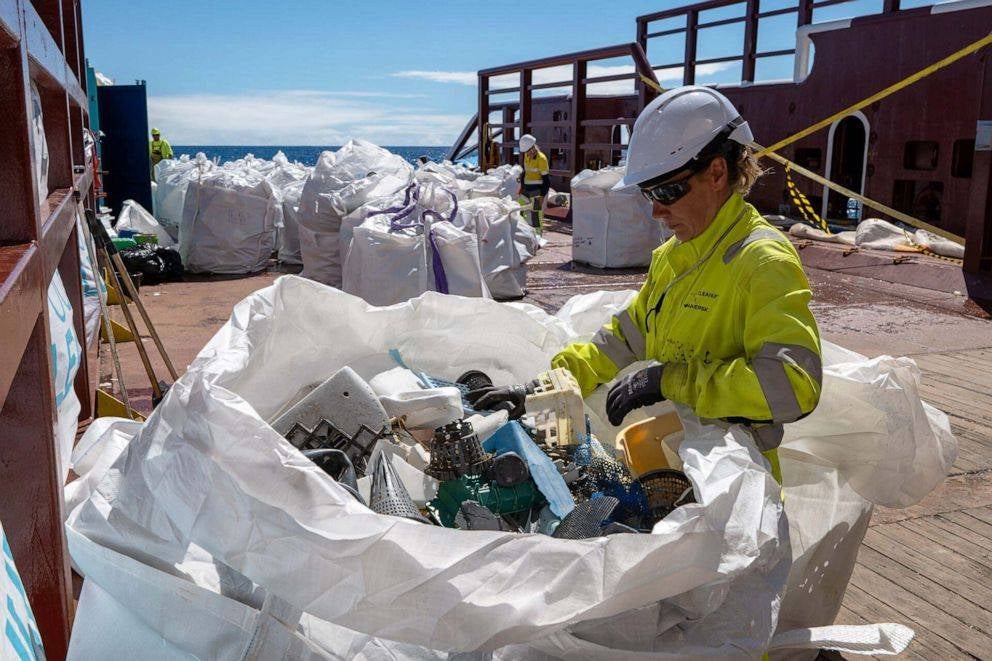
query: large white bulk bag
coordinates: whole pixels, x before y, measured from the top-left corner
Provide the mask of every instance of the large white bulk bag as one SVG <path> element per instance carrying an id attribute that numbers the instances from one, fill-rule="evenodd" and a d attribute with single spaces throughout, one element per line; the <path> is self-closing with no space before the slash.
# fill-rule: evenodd
<path id="1" fill-rule="evenodd" d="M 178 159 L 164 159 L 155 166 L 156 180 L 154 207 L 156 219 L 174 240 L 178 240 L 185 202 L 185 197 L 190 181 L 200 178 L 215 168 L 214 163 L 208 160 L 203 153 L 199 151 L 193 159 L 184 154 Z"/>
<path id="2" fill-rule="evenodd" d="M 277 199 L 271 184 L 260 176 L 219 169 L 189 183 L 187 191 L 179 240 L 183 264 L 187 271 L 227 274 L 242 274 L 256 272 L 265 267 L 275 248 L 275 235 L 276 223 L 281 213 Z"/>
<path id="3" fill-rule="evenodd" d="M 431 253 L 438 257 L 432 264 L 434 279 L 440 290 L 452 295 L 471 297 L 491 297 L 481 269 L 478 240 L 475 234 L 463 231 L 447 221 L 429 223 L 425 228 Z"/>
<path id="4" fill-rule="evenodd" d="M 397 351 L 411 368 L 452 380 L 468 367 L 484 370 L 499 384 L 532 379 L 574 335 L 569 329 L 595 325 L 553 318 L 531 306 L 428 293 L 406 304 L 375 308 L 360 299 L 300 278 L 286 276 L 242 301 L 145 424 L 106 421 L 90 426 L 73 459 L 81 477 L 70 485 L 67 536 L 74 563 L 85 578 L 73 640 L 73 658 L 119 658 L 124 652 L 152 648 L 165 658 L 353 658 L 359 655 L 393 658 L 438 658 L 442 651 L 493 651 L 494 658 L 631 658 L 637 653 L 759 657 L 766 649 L 799 645 L 832 646 L 822 630 L 784 631 L 773 637 L 793 555 L 779 491 L 750 435 L 739 426 L 705 425 L 681 409 L 686 431 L 679 453 L 699 502 L 678 509 L 656 525 L 652 534 L 573 540 L 485 531 L 466 533 L 373 514 L 265 423 L 304 387 L 348 364 L 366 380 L 394 366 Z M 943 478 L 955 451 L 946 419 L 922 404 L 909 360 L 885 358 L 871 361 L 830 347 L 824 356 L 825 395 L 854 388 L 857 399 L 822 398 L 817 412 L 787 430 L 788 460 L 805 466 L 799 477 L 819 490 L 813 500 L 786 476 L 785 503 L 796 500 L 797 513 L 827 513 L 841 495 L 836 485 L 848 484 L 862 497 L 903 504 L 921 498 Z M 910 637 L 904 627 L 856 629 L 877 636 L 858 650 L 873 654 L 902 650 Z M 836 517 L 823 537 L 798 540 L 801 548 L 830 547 L 833 532 L 855 521 Z M 844 592 L 832 576 L 815 588 L 838 598 Z M 590 399 L 589 415 L 601 419 L 603 408 Z"/>
<path id="5" fill-rule="evenodd" d="M 300 238 L 304 267 L 302 276 L 335 286 L 342 286 L 342 256 L 340 250 L 339 236 L 342 217 L 350 213 L 371 200 L 392 195 L 404 189 L 412 180 L 414 170 L 404 159 L 366 141 L 351 141 L 336 152 L 323 152 L 302 191 L 299 207 Z"/>
<path id="6" fill-rule="evenodd" d="M 449 190 L 432 185 L 422 186 L 414 182 L 406 190 L 402 201 L 393 200 L 390 206 L 370 216 L 353 231 L 344 271 L 343 289 L 377 305 L 387 305 L 404 301 L 428 291 L 435 291 L 457 295 L 490 297 L 482 272 L 476 235 L 456 228 L 449 219 L 458 218 L 459 208 L 455 194 Z"/>
<path id="7" fill-rule="evenodd" d="M 115 226 L 115 230 L 127 229 L 146 234 L 154 234 L 158 240 L 158 245 L 169 247 L 174 247 L 176 243 L 169 233 L 158 222 L 155 218 L 137 202 L 129 199 L 124 201 Z"/>
<path id="8" fill-rule="evenodd" d="M 433 275 L 428 262 L 428 253 L 423 233 L 415 229 L 391 230 L 389 218 L 376 215 L 354 229 L 351 247 L 343 274 L 343 289 L 362 298 L 373 305 L 389 305 L 413 298 L 433 289 L 432 284 Z"/>
<path id="9" fill-rule="evenodd" d="M 532 256 L 529 240 L 519 243 L 515 240 L 522 227 L 533 236 L 533 230 L 521 218 L 519 205 L 508 198 L 483 197 L 460 201 L 455 224 L 477 236 L 482 267 L 486 283 L 493 297 L 499 299 L 513 299 L 525 296 L 526 274 L 525 264 Z"/>
<path id="10" fill-rule="evenodd" d="M 410 204 L 412 195 L 419 190 L 419 184 L 414 182 L 401 191 L 389 196 L 376 199 L 362 205 L 342 218 L 340 227 L 339 242 L 342 264 L 346 264 L 350 251 L 355 229 L 363 223 L 367 218 L 384 213 L 391 209 L 395 212 L 404 208 Z"/>
<path id="11" fill-rule="evenodd" d="M 584 170 L 571 179 L 572 221 L 572 260 L 603 268 L 616 268 L 645 266 L 651 263 L 651 253 L 672 233 L 652 218 L 651 205 L 636 188 L 616 192 L 612 188 L 622 177 L 625 169 L 621 167 L 608 167 L 597 171 Z"/>
<path id="12" fill-rule="evenodd" d="M 278 257 L 279 261 L 288 264 L 303 264 L 299 228 L 299 203 L 305 180 L 301 180 L 287 185 L 282 189 L 282 215 L 283 225 L 279 233 Z"/>

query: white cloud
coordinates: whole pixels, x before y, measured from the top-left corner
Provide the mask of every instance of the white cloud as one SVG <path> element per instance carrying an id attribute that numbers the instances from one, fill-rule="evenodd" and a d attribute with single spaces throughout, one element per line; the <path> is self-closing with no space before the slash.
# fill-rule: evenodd
<path id="1" fill-rule="evenodd" d="M 477 83 L 477 72 L 473 71 L 439 71 L 410 70 L 391 73 L 393 77 L 413 78 L 442 83 L 455 83 L 474 87 Z"/>
<path id="2" fill-rule="evenodd" d="M 372 93 L 328 92 L 313 90 L 292 90 L 288 91 L 262 91 L 234 94 L 191 94 L 148 97 L 149 123 L 162 129 L 167 138 L 174 144 L 209 145 L 337 145 L 353 138 L 363 138 L 380 144 L 403 145 L 450 145 L 468 120 L 468 115 L 439 113 L 394 102 L 398 99 L 411 99 L 417 96 Z"/>
<path id="3" fill-rule="evenodd" d="M 390 74 L 397 77 L 417 78 L 440 83 L 451 83 L 472 86 L 477 84 L 477 71 L 401 71 Z M 541 84 L 571 81 L 572 75 L 571 64 L 535 70 L 532 77 L 532 84 Z M 590 84 L 589 94 L 598 96 L 632 94 L 635 88 L 633 80 L 620 80 Z M 587 70 L 587 77 L 601 77 L 632 73 L 636 70 L 632 64 L 622 65 L 603 65 L 589 64 Z M 667 87 L 681 84 L 683 73 L 682 67 L 657 70 L 656 75 L 662 85 Z M 696 70 L 697 78 L 717 73 L 738 65 L 735 61 L 697 65 Z M 490 90 L 518 87 L 519 82 L 519 74 L 507 74 L 490 78 Z M 571 85 L 561 88 L 553 88 L 539 91 L 543 95 L 568 93 Z"/>

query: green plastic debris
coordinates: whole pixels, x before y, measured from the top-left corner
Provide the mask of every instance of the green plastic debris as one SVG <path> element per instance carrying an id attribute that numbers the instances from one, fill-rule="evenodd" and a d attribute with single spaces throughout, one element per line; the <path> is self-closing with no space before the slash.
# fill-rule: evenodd
<path id="1" fill-rule="evenodd" d="M 497 515 L 510 514 L 529 510 L 536 505 L 539 506 L 545 501 L 531 479 L 512 487 L 501 487 L 494 482 L 489 482 L 481 476 L 464 476 L 458 479 L 444 482 L 439 486 L 437 497 L 428 503 L 428 508 L 438 521 L 445 527 L 455 527 L 455 518 L 463 501 L 474 500 Z"/>
<path id="2" fill-rule="evenodd" d="M 158 244 L 158 239 L 157 235 L 148 233 L 150 234 L 137 234 L 132 237 L 137 244 Z"/>
<path id="3" fill-rule="evenodd" d="M 117 250 L 122 250 L 136 247 L 137 243 L 134 239 L 130 238 L 113 238 L 112 241 Z"/>

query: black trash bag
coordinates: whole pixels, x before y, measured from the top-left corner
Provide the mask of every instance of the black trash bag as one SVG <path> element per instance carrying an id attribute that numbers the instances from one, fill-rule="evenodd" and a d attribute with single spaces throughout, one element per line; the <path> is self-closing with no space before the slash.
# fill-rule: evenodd
<path id="1" fill-rule="evenodd" d="M 165 271 L 163 275 L 166 281 L 181 281 L 183 278 L 184 269 L 180 254 L 177 248 L 155 245 L 151 248 L 157 256 L 162 260 L 165 266 Z"/>
<path id="2" fill-rule="evenodd" d="M 142 283 L 147 284 L 153 284 L 181 280 L 183 272 L 182 262 L 178 251 L 174 248 L 160 246 L 153 244 L 144 244 L 136 247 L 123 249 L 119 253 L 129 274 L 140 274 Z"/>

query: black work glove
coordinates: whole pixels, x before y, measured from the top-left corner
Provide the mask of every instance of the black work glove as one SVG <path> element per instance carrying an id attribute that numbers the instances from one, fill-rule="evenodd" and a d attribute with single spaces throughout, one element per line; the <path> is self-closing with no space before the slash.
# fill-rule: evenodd
<path id="1" fill-rule="evenodd" d="M 663 365 L 651 365 L 623 378 L 612 387 L 607 396 L 606 411 L 610 424 L 618 427 L 632 410 L 660 402 L 665 399 L 661 391 L 661 380 L 663 369 Z"/>
<path id="2" fill-rule="evenodd" d="M 504 410 L 508 412 L 510 420 L 518 419 L 524 414 L 526 396 L 534 392 L 534 382 L 507 386 L 489 386 L 469 391 L 465 396 L 476 410 L 491 410 L 495 411 Z"/>

